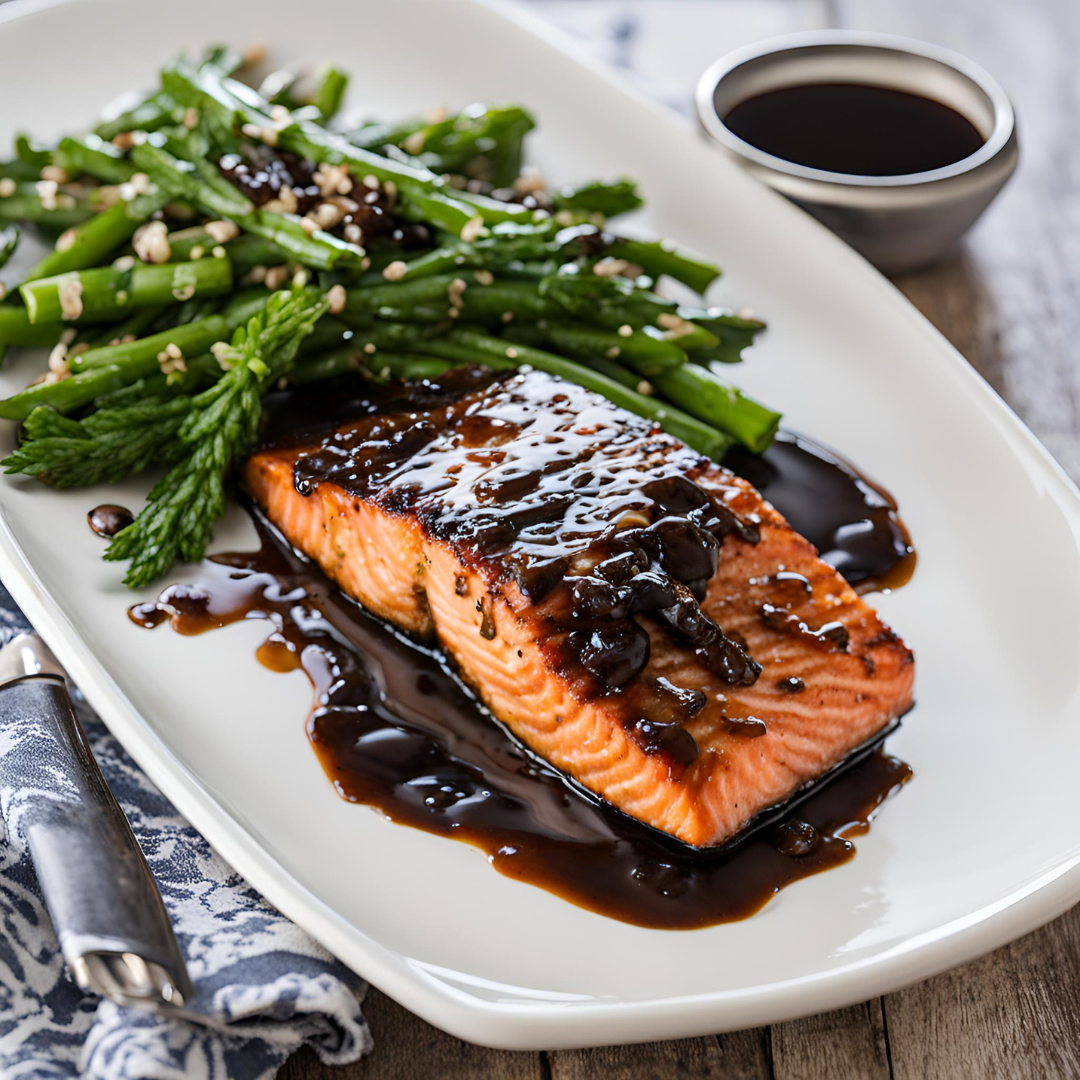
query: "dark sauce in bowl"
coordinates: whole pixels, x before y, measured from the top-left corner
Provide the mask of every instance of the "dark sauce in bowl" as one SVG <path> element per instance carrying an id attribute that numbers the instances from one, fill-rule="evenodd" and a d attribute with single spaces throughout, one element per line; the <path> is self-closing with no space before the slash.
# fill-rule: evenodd
<path id="1" fill-rule="evenodd" d="M 346 597 L 253 511 L 262 540 L 259 552 L 218 555 L 202 564 L 197 584 L 170 587 L 156 602 L 132 607 L 131 619 L 148 629 L 166 621 L 183 634 L 199 633 L 247 618 L 266 618 L 273 628 L 257 657 L 274 671 L 304 670 L 316 693 L 306 732 L 327 775 L 343 799 L 374 806 L 396 822 L 468 842 L 483 850 L 496 871 L 538 886 L 590 910 L 644 927 L 691 929 L 748 917 L 791 882 L 844 863 L 855 855 L 850 836 L 865 830 L 878 806 L 912 775 L 907 765 L 879 749 L 883 735 L 783 806 L 760 816 L 740 841 L 721 850 L 696 850 L 627 816 L 582 788 L 525 747 L 480 704 L 439 650 L 417 643 Z M 768 496 L 783 513 L 798 514 L 795 495 L 816 509 L 819 533 L 839 538 L 830 554 L 844 553 L 846 572 L 864 583 L 889 578 L 888 550 L 897 565 L 910 555 L 909 544 L 843 545 L 866 530 L 846 533 L 843 525 L 872 519 L 891 538 L 900 526 L 893 501 L 846 463 L 804 439 L 786 435 L 764 458 L 730 462 L 742 472 L 756 465 Z"/>
<path id="2" fill-rule="evenodd" d="M 816 83 L 784 87 L 762 93 L 737 103 L 720 119 L 731 132 L 759 150 L 798 165 L 838 173 L 867 176 L 893 176 L 920 173 L 949 166 L 979 151 L 985 140 L 968 118 L 941 102 L 917 94 L 882 86 L 854 83 Z"/>

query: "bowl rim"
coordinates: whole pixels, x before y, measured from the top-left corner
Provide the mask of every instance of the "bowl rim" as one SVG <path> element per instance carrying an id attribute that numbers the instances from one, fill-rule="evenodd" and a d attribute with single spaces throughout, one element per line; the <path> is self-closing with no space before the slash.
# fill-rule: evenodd
<path id="1" fill-rule="evenodd" d="M 1015 135 L 1016 122 L 1014 108 L 1003 87 L 981 66 L 952 50 L 905 36 L 865 31 L 830 29 L 801 31 L 767 39 L 730 51 L 708 67 L 698 81 L 694 100 L 699 123 L 710 137 L 733 153 L 771 172 L 831 185 L 861 188 L 891 188 L 938 183 L 968 174 L 993 161 L 1009 144 Z M 985 142 L 977 151 L 949 165 L 929 171 L 881 176 L 844 173 L 804 166 L 766 152 L 739 137 L 726 126 L 716 110 L 715 90 L 730 73 L 753 60 L 777 54 L 821 46 L 849 46 L 905 54 L 933 61 L 951 69 L 971 83 L 989 98 L 993 116 L 993 127 Z"/>

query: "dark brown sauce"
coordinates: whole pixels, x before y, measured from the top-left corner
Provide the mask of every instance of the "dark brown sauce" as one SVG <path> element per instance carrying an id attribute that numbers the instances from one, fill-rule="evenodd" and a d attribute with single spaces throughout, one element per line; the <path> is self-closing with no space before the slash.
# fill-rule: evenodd
<path id="1" fill-rule="evenodd" d="M 592 911 L 645 927 L 690 929 L 748 917 L 791 882 L 847 862 L 855 853 L 848 836 L 865 831 L 874 812 L 911 774 L 907 765 L 871 747 L 842 773 L 729 851 L 700 852 L 631 819 L 573 783 L 522 745 L 478 703 L 438 652 L 415 643 L 351 602 L 261 523 L 264 545 L 259 553 L 219 555 L 202 565 L 199 584 L 166 589 L 158 602 L 132 607 L 131 619 L 148 628 L 169 620 L 178 632 L 191 635 L 247 618 L 267 618 L 275 628 L 257 655 L 273 671 L 305 670 L 315 689 L 315 705 L 306 727 L 322 766 L 343 799 L 377 807 L 391 820 L 477 845 L 500 873 L 541 887 Z"/>
<path id="2" fill-rule="evenodd" d="M 739 102 L 721 118 L 730 131 L 756 148 L 795 164 L 844 174 L 882 176 L 913 174 L 947 167 L 977 152 L 985 140 L 968 118 L 939 101 L 892 88 L 854 83 L 820 83 L 792 86 L 769 91 Z"/>
<path id="3" fill-rule="evenodd" d="M 833 566 L 859 593 L 900 588 L 914 573 L 917 556 L 893 496 L 836 453 L 806 437 L 782 430 L 773 445 L 760 457 L 738 448 L 728 453 L 723 464 L 753 484 L 782 513 L 795 530 L 815 544 L 823 560 Z"/>
<path id="4" fill-rule="evenodd" d="M 499 872 L 548 890 L 587 909 L 641 926 L 685 930 L 748 917 L 789 883 L 849 861 L 855 852 L 849 836 L 866 829 L 875 810 L 912 775 L 908 766 L 871 745 L 863 748 L 797 800 L 755 818 L 755 830 L 727 850 L 698 851 L 623 814 L 537 757 L 484 709 L 439 651 L 414 641 L 347 598 L 255 514 L 263 544 L 259 552 L 219 555 L 203 564 L 197 584 L 168 588 L 156 602 L 131 608 L 132 620 L 149 628 L 168 620 L 179 633 L 198 633 L 247 618 L 266 618 L 274 628 L 257 657 L 274 671 L 304 670 L 314 686 L 316 700 L 306 728 L 323 768 L 343 799 L 374 806 L 396 822 L 469 842 L 482 850 Z M 887 580 L 897 566 L 913 558 L 892 498 L 840 459 L 804 439 L 785 434 L 763 459 L 734 457 L 730 464 L 766 489 L 767 497 L 801 529 L 833 540 L 818 543 L 858 583 Z M 391 463 L 365 428 L 362 439 L 341 447 L 337 459 L 311 462 L 312 477 L 325 469 L 361 484 L 360 466 L 384 470 L 379 489 L 412 500 L 428 490 L 422 471 L 411 486 L 393 491 Z M 682 761 L 697 753 L 681 724 L 647 718 L 636 737 Z M 324 397 L 321 416 L 308 416 L 305 397 L 291 395 L 278 403 L 275 437 L 328 422 Z M 337 406 L 354 415 L 372 415 L 384 407 L 364 390 L 360 398 Z M 498 548 L 504 539 L 497 513 L 483 520 L 492 532 L 468 534 Z M 748 739 L 765 733 L 760 719 L 733 718 Z M 865 520 L 890 543 L 863 543 Z M 813 632 L 826 650 L 841 646 L 823 627 Z M 462 517 L 440 523 L 446 529 L 475 524 L 464 507 Z M 805 689 L 799 679 L 787 679 L 782 691 L 796 695 Z M 693 694 L 667 684 L 657 688 L 661 697 Z M 589 521 L 577 522 L 590 543 L 596 530 Z"/>

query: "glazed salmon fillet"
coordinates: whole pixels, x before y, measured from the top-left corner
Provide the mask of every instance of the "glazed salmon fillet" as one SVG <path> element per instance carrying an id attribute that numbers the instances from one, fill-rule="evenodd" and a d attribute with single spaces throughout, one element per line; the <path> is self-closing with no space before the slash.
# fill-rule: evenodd
<path id="1" fill-rule="evenodd" d="M 353 418 L 309 433 L 279 436 L 249 458 L 244 485 L 288 541 L 366 608 L 421 638 L 437 639 L 493 714 L 530 748 L 626 814 L 694 846 L 723 845 L 874 739 L 912 706 L 913 655 L 880 618 L 752 486 L 663 433 L 654 425 L 577 386 L 528 369 L 508 375 L 469 368 L 422 387 L 367 390 Z"/>

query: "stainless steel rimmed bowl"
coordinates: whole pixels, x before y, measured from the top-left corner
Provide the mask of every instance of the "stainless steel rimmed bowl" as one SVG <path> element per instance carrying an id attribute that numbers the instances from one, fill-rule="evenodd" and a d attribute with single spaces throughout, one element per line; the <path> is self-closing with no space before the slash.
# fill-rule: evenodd
<path id="1" fill-rule="evenodd" d="M 895 274 L 925 266 L 947 255 L 1007 181 L 1017 164 L 1018 150 L 1014 110 L 1002 87 L 983 69 L 956 53 L 917 41 L 885 34 L 830 30 L 792 34 L 736 50 L 717 61 L 700 78 L 696 98 L 697 113 L 704 130 L 746 170 L 814 215 L 881 269 Z M 795 85 L 838 82 L 868 84 L 920 94 L 952 107 L 974 125 L 985 141 L 978 151 L 949 166 L 926 172 L 886 176 L 859 176 L 800 166 L 760 150 L 732 133 L 722 121 L 734 105 L 758 94 Z"/>

